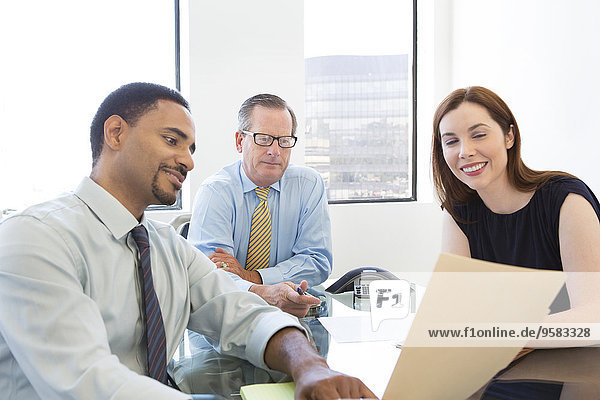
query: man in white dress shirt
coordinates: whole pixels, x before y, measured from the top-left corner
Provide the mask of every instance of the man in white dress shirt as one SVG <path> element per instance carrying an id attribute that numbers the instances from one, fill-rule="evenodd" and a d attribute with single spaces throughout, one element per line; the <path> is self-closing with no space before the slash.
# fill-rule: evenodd
<path id="1" fill-rule="evenodd" d="M 93 167 L 90 177 L 85 177 L 75 192 L 29 208 L 0 222 L 0 392 L 4 399 L 186 399 L 193 398 L 149 377 L 147 355 L 151 349 L 146 340 L 144 302 L 141 295 L 137 245 L 130 231 L 141 225 L 148 231 L 153 286 L 162 316 L 167 360 L 171 358 L 186 327 L 211 337 L 222 353 L 247 359 L 259 367 L 284 371 L 294 377 L 298 398 L 334 398 L 375 396 L 358 380 L 330 370 L 325 361 L 314 352 L 296 319 L 267 304 L 256 295 L 239 290 L 231 278 L 182 238 L 168 225 L 148 220 L 143 212 L 151 204 L 172 204 L 193 164 L 192 155 L 195 149 L 195 130 L 188 104 L 178 92 L 155 84 L 135 83 L 121 87 L 107 97 L 98 110 L 91 127 Z"/>

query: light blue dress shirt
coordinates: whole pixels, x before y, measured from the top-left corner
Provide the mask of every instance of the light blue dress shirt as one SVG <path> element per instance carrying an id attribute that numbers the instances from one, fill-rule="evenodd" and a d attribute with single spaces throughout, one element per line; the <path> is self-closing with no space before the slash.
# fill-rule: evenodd
<path id="1" fill-rule="evenodd" d="M 323 180 L 315 170 L 307 167 L 289 165 L 281 179 L 272 185 L 267 200 L 272 220 L 271 242 L 269 267 L 258 270 L 264 284 L 271 284 L 287 281 L 298 283 L 302 280 L 307 280 L 310 286 L 317 285 L 327 279 L 332 269 L 332 253 L 331 228 L 328 207 Z M 196 196 L 191 221 L 188 240 L 206 255 L 214 253 L 217 247 L 222 248 L 235 257 L 244 268 L 246 262 L 252 215 L 259 201 L 254 191 L 257 186 L 247 177 L 241 165 L 240 160 L 223 169 L 203 182 Z M 241 280 L 240 287 L 246 289 L 252 284 Z"/>
<path id="2" fill-rule="evenodd" d="M 1 399 L 190 399 L 189 395 L 174 390 L 146 376 L 146 346 L 142 316 L 142 306 L 136 262 L 137 249 L 129 231 L 139 223 L 120 202 L 89 178 L 85 178 L 74 193 L 37 205 L 0 222 L 0 394 Z M 164 321 L 167 344 L 167 357 L 171 358 L 186 328 L 194 330 L 215 340 L 218 351 L 248 360 L 259 367 L 266 368 L 263 357 L 267 342 L 274 333 L 286 326 L 300 327 L 296 318 L 268 305 L 256 295 L 241 291 L 227 274 L 217 270 L 212 262 L 180 236 L 169 225 L 148 220 L 144 216 L 141 222 L 149 232 L 153 278 Z"/>

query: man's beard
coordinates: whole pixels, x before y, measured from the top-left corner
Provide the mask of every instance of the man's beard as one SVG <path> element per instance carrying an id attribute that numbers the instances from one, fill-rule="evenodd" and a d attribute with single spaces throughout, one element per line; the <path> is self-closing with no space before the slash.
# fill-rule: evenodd
<path id="1" fill-rule="evenodd" d="M 154 176 L 152 183 L 152 192 L 154 196 L 158 201 L 158 204 L 170 206 L 176 202 L 178 190 L 174 193 L 165 191 L 161 189 L 158 183 L 159 176 L 163 169 L 168 169 L 175 170 L 181 173 L 184 177 L 187 175 L 187 171 L 181 167 L 172 167 L 167 164 L 163 163 L 159 165 L 158 170 Z"/>

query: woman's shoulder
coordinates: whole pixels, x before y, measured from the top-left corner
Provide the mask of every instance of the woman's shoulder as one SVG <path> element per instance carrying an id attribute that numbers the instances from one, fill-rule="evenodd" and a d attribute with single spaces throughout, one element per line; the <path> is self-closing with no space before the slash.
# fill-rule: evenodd
<path id="1" fill-rule="evenodd" d="M 539 201 L 545 204 L 547 208 L 555 210 L 555 212 L 559 212 L 567 196 L 572 193 L 583 196 L 590 203 L 600 218 L 600 204 L 591 189 L 581 180 L 575 177 L 558 175 L 549 179 L 547 183 L 541 187 L 536 192 L 536 196 Z"/>
<path id="2" fill-rule="evenodd" d="M 570 176 L 557 175 L 549 179 L 543 186 L 538 189 L 539 194 L 565 197 L 570 193 L 582 194 L 585 197 L 595 197 L 590 189 L 583 181 L 578 178 Z"/>

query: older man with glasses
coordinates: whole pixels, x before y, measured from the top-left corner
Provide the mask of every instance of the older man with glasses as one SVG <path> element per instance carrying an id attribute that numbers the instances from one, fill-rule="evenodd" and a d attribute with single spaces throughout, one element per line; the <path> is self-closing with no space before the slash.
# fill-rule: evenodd
<path id="1" fill-rule="evenodd" d="M 305 316 L 310 306 L 319 304 L 319 300 L 305 293 L 307 287 L 319 284 L 330 276 L 332 265 L 332 251 L 329 213 L 323 180 L 317 172 L 307 167 L 288 165 L 291 152 L 297 141 L 296 132 L 297 122 L 294 112 L 283 99 L 271 94 L 260 94 L 247 99 L 238 112 L 238 129 L 235 134 L 236 150 L 242 154 L 242 159 L 225 167 L 203 183 L 196 196 L 188 238 L 220 268 L 233 274 L 240 288 L 256 293 L 270 304 L 298 317 Z"/>

